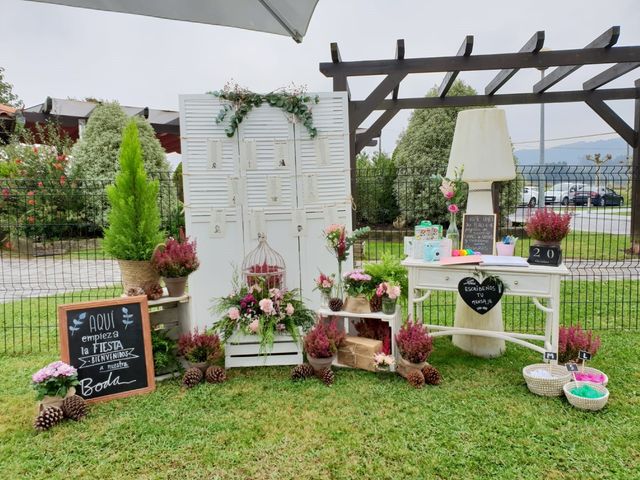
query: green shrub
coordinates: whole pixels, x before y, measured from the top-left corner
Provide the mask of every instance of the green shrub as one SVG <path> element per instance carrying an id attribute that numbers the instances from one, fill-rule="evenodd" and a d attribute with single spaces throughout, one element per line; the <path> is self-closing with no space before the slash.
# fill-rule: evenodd
<path id="1" fill-rule="evenodd" d="M 398 215 L 399 211 L 394 190 L 394 183 L 397 177 L 397 168 L 389 156 L 384 153 L 376 153 L 370 158 L 365 154 L 358 154 L 356 176 L 356 190 L 354 194 L 357 221 L 359 225 L 390 225 Z"/>
<path id="2" fill-rule="evenodd" d="M 120 171 L 117 176 L 114 184 L 107 187 L 107 195 L 111 208 L 109 215 L 109 226 L 105 231 L 103 246 L 104 250 L 115 258 L 123 260 L 149 260 L 155 247 L 164 241 L 164 234 L 160 230 L 160 217 L 157 205 L 157 198 L 159 185 L 157 180 L 149 181 L 143 166 L 141 146 L 138 135 L 138 130 L 135 120 L 131 120 L 124 131 L 120 156 Z"/>

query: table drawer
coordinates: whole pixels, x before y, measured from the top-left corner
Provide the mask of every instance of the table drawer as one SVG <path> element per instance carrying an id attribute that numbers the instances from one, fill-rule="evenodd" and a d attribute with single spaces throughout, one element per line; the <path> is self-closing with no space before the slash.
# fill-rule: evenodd
<path id="1" fill-rule="evenodd" d="M 551 280 L 550 275 L 537 275 L 502 273 L 497 274 L 502 280 L 507 288 L 505 294 L 519 295 L 550 296 L 551 288 Z M 458 283 L 464 278 L 473 276 L 473 272 L 469 271 L 426 269 L 422 269 L 417 272 L 416 287 L 421 288 L 437 290 L 452 290 L 457 291 Z M 476 277 L 480 282 L 482 277 Z"/>

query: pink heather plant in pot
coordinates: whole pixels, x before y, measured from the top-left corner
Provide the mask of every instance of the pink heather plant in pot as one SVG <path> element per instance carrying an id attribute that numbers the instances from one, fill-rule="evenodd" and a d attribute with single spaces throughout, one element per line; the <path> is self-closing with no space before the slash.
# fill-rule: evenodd
<path id="1" fill-rule="evenodd" d="M 601 343 L 600 337 L 594 336 L 591 330 L 584 331 L 579 324 L 577 326 L 561 327 L 559 331 L 558 360 L 561 364 L 574 361 L 578 361 L 578 355 L 581 350 L 589 352 L 593 357 L 597 352 Z"/>
<path id="2" fill-rule="evenodd" d="M 570 231 L 571 214 L 561 214 L 557 213 L 551 209 L 543 208 L 545 209 L 538 209 L 529 219 L 525 227 L 525 230 L 528 236 L 540 243 L 547 244 L 558 244 L 567 236 Z"/>
<path id="3" fill-rule="evenodd" d="M 187 281 L 187 276 L 199 268 L 199 262 L 196 253 L 196 243 L 191 241 L 185 236 L 184 232 L 181 228 L 178 240 L 171 237 L 167 239 L 165 243 L 156 248 L 151 259 L 152 265 L 156 272 L 163 277 L 168 291 L 169 296 L 176 297 L 184 295 Z"/>
<path id="4" fill-rule="evenodd" d="M 421 369 L 433 350 L 432 339 L 423 324 L 408 320 L 401 328 L 396 335 L 396 343 L 402 359 L 405 363 L 399 361 L 399 365 L 409 369 Z M 406 362 L 414 365 L 407 365 Z"/>
<path id="5" fill-rule="evenodd" d="M 336 321 L 325 322 L 321 320 L 308 332 L 304 339 L 304 349 L 307 355 L 308 360 L 315 370 L 319 370 L 330 367 L 337 353 L 339 347 L 345 336 L 344 332 L 338 329 Z"/>

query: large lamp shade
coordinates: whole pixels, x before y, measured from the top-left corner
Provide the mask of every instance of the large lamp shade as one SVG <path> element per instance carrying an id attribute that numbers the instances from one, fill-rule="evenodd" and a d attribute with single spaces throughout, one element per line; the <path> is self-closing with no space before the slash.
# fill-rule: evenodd
<path id="1" fill-rule="evenodd" d="M 455 175 L 455 170 L 463 167 L 462 180 L 466 182 L 489 182 L 515 179 L 516 174 L 511 142 L 507 127 L 505 114 L 504 110 L 493 108 L 488 109 L 474 109 L 462 111 L 458 114 L 450 155 L 447 172 L 447 177 L 452 179 Z"/>

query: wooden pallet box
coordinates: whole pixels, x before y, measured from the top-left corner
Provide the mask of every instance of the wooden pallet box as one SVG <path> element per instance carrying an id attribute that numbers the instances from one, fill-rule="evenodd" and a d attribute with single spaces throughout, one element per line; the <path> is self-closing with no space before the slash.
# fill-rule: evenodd
<path id="1" fill-rule="evenodd" d="M 237 332 L 229 338 L 225 344 L 225 368 L 248 367 L 292 365 L 297 365 L 303 362 L 302 345 L 296 341 L 290 334 L 276 334 L 272 349 L 266 352 L 260 353 L 260 343 L 261 337 L 258 335 L 247 335 Z"/>

